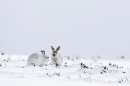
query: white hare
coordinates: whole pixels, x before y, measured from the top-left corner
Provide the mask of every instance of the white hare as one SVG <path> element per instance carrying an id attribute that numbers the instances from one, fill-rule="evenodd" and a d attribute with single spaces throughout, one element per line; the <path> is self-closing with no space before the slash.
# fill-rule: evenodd
<path id="1" fill-rule="evenodd" d="M 54 65 L 58 66 L 62 65 L 63 61 L 63 60 L 62 56 L 58 53 L 57 54 L 58 50 L 59 52 L 60 46 L 55 50 L 52 45 L 51 47 L 52 51 L 51 64 L 56 64 Z"/>
<path id="2" fill-rule="evenodd" d="M 35 53 L 29 56 L 27 61 L 27 65 L 40 66 L 45 66 L 43 65 L 48 64 L 49 60 L 50 61 L 48 56 L 46 54 L 45 56 L 45 51 L 43 50 L 41 50 L 42 55 L 37 53 Z"/>

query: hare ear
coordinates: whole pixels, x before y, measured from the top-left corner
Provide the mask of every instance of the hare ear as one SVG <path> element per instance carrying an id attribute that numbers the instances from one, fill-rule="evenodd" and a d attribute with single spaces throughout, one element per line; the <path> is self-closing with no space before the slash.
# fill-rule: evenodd
<path id="1" fill-rule="evenodd" d="M 58 50 L 59 52 L 60 46 L 56 49 L 57 52 Z"/>
<path id="2" fill-rule="evenodd" d="M 45 51 L 43 50 L 41 50 L 41 53 L 45 54 Z"/>
<path id="3" fill-rule="evenodd" d="M 52 45 L 51 47 L 52 51 L 55 51 L 54 47 Z"/>

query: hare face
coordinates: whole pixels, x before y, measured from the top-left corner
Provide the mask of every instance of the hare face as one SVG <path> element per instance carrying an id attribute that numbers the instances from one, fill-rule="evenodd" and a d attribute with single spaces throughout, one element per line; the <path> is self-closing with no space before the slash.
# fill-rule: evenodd
<path id="1" fill-rule="evenodd" d="M 55 52 L 54 50 L 52 53 L 52 57 L 53 55 L 55 57 L 57 54 L 56 50 Z"/>
<path id="2" fill-rule="evenodd" d="M 49 57 L 46 55 L 44 56 L 45 60 L 50 61 Z"/>
<path id="3" fill-rule="evenodd" d="M 55 56 L 53 57 L 57 56 L 57 52 L 59 51 L 60 47 L 60 46 L 55 50 L 51 45 L 52 52 L 52 56 Z"/>

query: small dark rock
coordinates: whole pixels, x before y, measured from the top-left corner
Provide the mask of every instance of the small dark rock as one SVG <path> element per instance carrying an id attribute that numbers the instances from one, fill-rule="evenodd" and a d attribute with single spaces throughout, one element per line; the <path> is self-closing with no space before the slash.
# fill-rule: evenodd
<path id="1" fill-rule="evenodd" d="M 104 66 L 104 69 L 106 69 L 106 66 Z"/>

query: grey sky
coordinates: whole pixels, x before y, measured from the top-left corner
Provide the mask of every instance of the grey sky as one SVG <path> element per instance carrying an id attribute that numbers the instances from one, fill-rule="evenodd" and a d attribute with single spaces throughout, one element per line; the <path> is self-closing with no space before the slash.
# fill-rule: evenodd
<path id="1" fill-rule="evenodd" d="M 96 56 L 98 55 L 103 57 L 104 58 L 112 58 L 118 56 L 123 55 L 130 58 L 130 0 L 0 0 L 0 51 L 3 51 L 2 50 L 6 53 L 13 54 L 17 54 L 30 55 L 31 53 L 38 52 L 42 49 L 44 49 L 48 55 L 51 55 L 51 50 L 50 46 L 53 45 L 52 46 L 56 47 L 60 45 L 61 46 L 61 50 L 59 51 L 63 56 L 70 55 L 68 56 L 77 55 L 84 57 L 89 58 L 92 56 Z"/>

